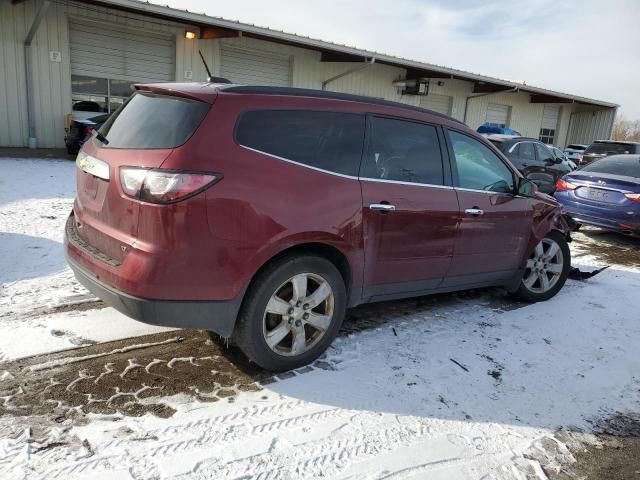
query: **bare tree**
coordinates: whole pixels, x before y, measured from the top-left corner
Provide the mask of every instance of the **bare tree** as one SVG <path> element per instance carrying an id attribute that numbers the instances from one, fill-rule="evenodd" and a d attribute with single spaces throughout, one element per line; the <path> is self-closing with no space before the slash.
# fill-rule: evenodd
<path id="1" fill-rule="evenodd" d="M 612 134 L 612 140 L 640 141 L 640 120 L 628 120 L 623 117 L 619 117 L 615 122 L 613 127 Z"/>

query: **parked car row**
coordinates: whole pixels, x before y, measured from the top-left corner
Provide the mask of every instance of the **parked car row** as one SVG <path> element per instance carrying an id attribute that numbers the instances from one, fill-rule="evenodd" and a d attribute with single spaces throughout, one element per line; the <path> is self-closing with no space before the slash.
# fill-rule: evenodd
<path id="1" fill-rule="evenodd" d="M 540 141 L 532 138 L 488 134 L 487 139 L 497 147 L 514 165 L 524 176 L 535 183 L 542 192 L 549 194 L 554 192 L 557 180 L 574 168 L 560 150 L 556 152 Z"/>
<path id="2" fill-rule="evenodd" d="M 562 185 L 561 179 L 567 174 L 590 164 L 595 161 L 613 155 L 619 155 L 640 154 L 640 143 L 609 140 L 596 140 L 591 145 L 577 144 L 569 144 L 564 151 L 553 145 L 547 145 L 536 139 L 514 135 L 510 129 L 484 124 L 476 130 L 483 135 L 503 153 L 525 177 L 534 182 L 543 193 L 552 194 L 558 189 L 558 185 Z"/>

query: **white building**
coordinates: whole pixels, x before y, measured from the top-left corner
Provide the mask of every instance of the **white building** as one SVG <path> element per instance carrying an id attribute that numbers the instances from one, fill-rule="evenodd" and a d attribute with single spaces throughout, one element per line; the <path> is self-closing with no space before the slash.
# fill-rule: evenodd
<path id="1" fill-rule="evenodd" d="M 571 143 L 588 143 L 597 138 L 609 138 L 618 105 L 430 64 L 399 58 L 135 0 L 0 0 L 0 146 L 62 147 L 66 120 L 74 102 L 82 100 L 96 101 L 106 110 L 115 109 L 130 93 L 130 83 L 174 81 L 203 81 L 207 76 L 198 53 L 201 49 L 214 75 L 225 77 L 236 83 L 301 87 L 359 94 L 418 105 L 447 114 L 464 121 L 473 129 L 486 122 L 502 124 L 529 136 L 562 146 Z M 421 94 L 408 94 L 405 80 L 420 84 Z"/>

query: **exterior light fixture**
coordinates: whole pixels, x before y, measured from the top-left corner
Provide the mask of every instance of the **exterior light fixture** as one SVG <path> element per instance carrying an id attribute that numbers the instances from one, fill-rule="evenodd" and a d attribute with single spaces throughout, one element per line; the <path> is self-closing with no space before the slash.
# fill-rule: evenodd
<path id="1" fill-rule="evenodd" d="M 186 31 L 185 34 L 185 38 L 188 39 L 195 39 L 196 37 L 196 33 L 191 31 Z"/>

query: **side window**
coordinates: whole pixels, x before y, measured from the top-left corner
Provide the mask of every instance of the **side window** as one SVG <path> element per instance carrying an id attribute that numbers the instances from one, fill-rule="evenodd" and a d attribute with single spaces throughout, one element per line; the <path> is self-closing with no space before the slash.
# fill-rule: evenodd
<path id="1" fill-rule="evenodd" d="M 540 162 L 553 162 L 554 158 L 553 154 L 550 149 L 545 146 L 541 144 L 536 143 L 535 146 L 537 153 L 539 163 Z"/>
<path id="2" fill-rule="evenodd" d="M 366 178 L 391 180 L 415 183 L 438 185 L 443 185 L 443 163 L 436 128 L 432 126 L 409 121 L 378 117 L 371 117 L 371 127 L 369 147 L 363 165 L 360 176 Z"/>
<path id="3" fill-rule="evenodd" d="M 535 161 L 535 156 L 534 145 L 530 142 L 521 142 L 519 145 L 519 151 L 521 159 Z"/>
<path id="4" fill-rule="evenodd" d="M 509 193 L 514 192 L 514 175 L 498 156 L 493 153 L 489 148 L 474 138 L 454 131 L 448 130 L 449 136 L 454 154 L 458 177 L 458 186 L 467 189 Z"/>
<path id="5" fill-rule="evenodd" d="M 236 141 L 241 145 L 289 160 L 341 174 L 357 176 L 360 165 L 364 140 L 365 122 L 365 115 L 320 111 L 294 110 L 256 110 L 243 112 L 236 128 Z"/>

